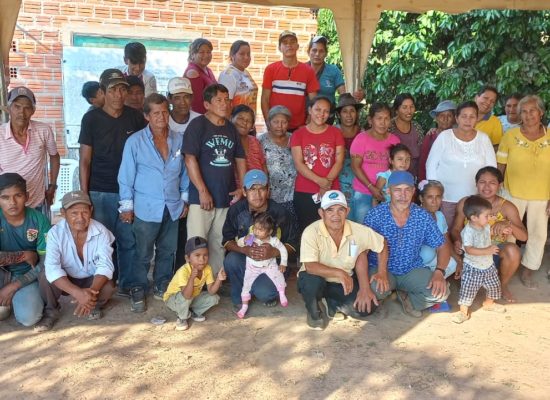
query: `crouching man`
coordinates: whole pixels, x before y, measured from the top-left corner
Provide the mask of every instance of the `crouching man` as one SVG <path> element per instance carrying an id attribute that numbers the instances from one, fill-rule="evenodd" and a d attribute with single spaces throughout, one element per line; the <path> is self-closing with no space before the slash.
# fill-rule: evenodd
<path id="1" fill-rule="evenodd" d="M 101 310 L 112 296 L 115 289 L 112 279 L 114 268 L 112 259 L 114 235 L 100 223 L 92 219 L 92 206 L 89 196 L 80 190 L 67 193 L 63 198 L 61 214 L 66 218 L 58 223 L 48 232 L 44 273 L 40 277 L 40 290 L 46 304 L 44 312 L 44 317 L 36 329 L 43 331 L 50 330 L 59 316 L 59 305 L 58 300 L 61 295 L 71 295 L 76 305 L 73 314 L 79 317 L 87 316 L 90 321 L 101 318 L 102 314 Z"/>

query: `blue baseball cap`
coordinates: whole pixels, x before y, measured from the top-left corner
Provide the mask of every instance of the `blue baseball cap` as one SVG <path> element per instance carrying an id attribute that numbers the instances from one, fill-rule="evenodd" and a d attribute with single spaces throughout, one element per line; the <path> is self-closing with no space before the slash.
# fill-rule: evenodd
<path id="1" fill-rule="evenodd" d="M 407 171 L 393 171 L 390 176 L 388 180 L 388 186 L 394 186 L 404 184 L 415 187 L 414 179 L 413 175 Z"/>
<path id="2" fill-rule="evenodd" d="M 267 175 L 261 170 L 257 169 L 252 169 L 247 172 L 244 177 L 244 185 L 243 185 L 245 189 L 249 189 L 254 185 L 259 185 L 266 186 L 268 181 Z"/>

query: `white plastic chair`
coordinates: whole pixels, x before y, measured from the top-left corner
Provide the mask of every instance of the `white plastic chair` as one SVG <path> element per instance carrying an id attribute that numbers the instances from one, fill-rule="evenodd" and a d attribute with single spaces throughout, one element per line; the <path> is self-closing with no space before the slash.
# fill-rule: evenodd
<path id="1" fill-rule="evenodd" d="M 57 188 L 54 202 L 50 208 L 51 220 L 54 221 L 54 217 L 59 214 L 62 206 L 61 200 L 65 194 L 71 191 L 76 190 L 74 183 L 74 179 L 75 173 L 79 165 L 78 160 L 70 159 L 60 159 L 60 169 L 59 174 L 57 180 Z"/>

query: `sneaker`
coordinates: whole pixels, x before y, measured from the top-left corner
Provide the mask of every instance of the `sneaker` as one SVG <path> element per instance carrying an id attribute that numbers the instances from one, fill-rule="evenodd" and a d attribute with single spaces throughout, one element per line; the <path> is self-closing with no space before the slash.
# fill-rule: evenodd
<path id="1" fill-rule="evenodd" d="M 163 301 L 163 297 L 164 297 L 165 290 L 157 289 L 159 288 L 154 288 L 153 291 L 153 295 L 154 299 L 158 300 Z"/>
<path id="2" fill-rule="evenodd" d="M 410 316 L 417 318 L 421 318 L 422 316 L 422 311 L 414 309 L 410 301 L 408 293 L 403 291 L 398 290 L 397 292 L 396 290 L 397 297 L 402 306 L 404 313 Z"/>
<path id="3" fill-rule="evenodd" d="M 191 317 L 193 321 L 198 322 L 203 322 L 207 319 L 206 318 L 204 315 L 200 315 L 196 314 L 193 312 Z"/>
<path id="4" fill-rule="evenodd" d="M 321 301 L 327 311 L 327 315 L 330 320 L 339 321 L 341 321 L 345 320 L 346 316 L 343 312 L 337 310 L 329 306 L 327 301 L 324 297 Z"/>
<path id="5" fill-rule="evenodd" d="M 307 324 L 310 329 L 315 330 L 323 330 L 327 327 L 328 323 L 328 316 L 326 310 L 324 299 L 318 302 L 319 309 L 317 318 L 315 318 L 307 311 Z"/>
<path id="6" fill-rule="evenodd" d="M 44 316 L 34 327 L 34 332 L 40 333 L 48 331 L 50 331 L 57 320 L 58 319 L 50 316 Z"/>
<path id="7" fill-rule="evenodd" d="M 91 311 L 87 318 L 90 321 L 98 320 L 102 318 L 103 315 L 101 310 L 99 309 L 95 309 Z"/>
<path id="8" fill-rule="evenodd" d="M 142 313 L 146 311 L 146 306 L 145 293 L 143 288 L 139 287 L 135 287 L 130 290 L 131 311 L 137 313 Z"/>
<path id="9" fill-rule="evenodd" d="M 177 318 L 175 328 L 175 330 L 182 331 L 184 331 L 188 329 L 189 327 L 187 320 L 183 319 Z"/>

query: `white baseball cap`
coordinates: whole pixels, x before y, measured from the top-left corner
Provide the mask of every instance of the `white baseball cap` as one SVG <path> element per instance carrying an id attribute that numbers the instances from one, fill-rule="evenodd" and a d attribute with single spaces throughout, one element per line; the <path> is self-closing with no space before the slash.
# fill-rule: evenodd
<path id="1" fill-rule="evenodd" d="M 325 193 L 322 198 L 320 207 L 324 210 L 334 205 L 342 205 L 347 207 L 347 201 L 344 194 L 337 190 L 330 190 Z"/>
<path id="2" fill-rule="evenodd" d="M 191 83 L 187 78 L 180 77 L 176 77 L 169 80 L 168 85 L 168 94 L 175 94 L 182 93 L 193 94 Z"/>

